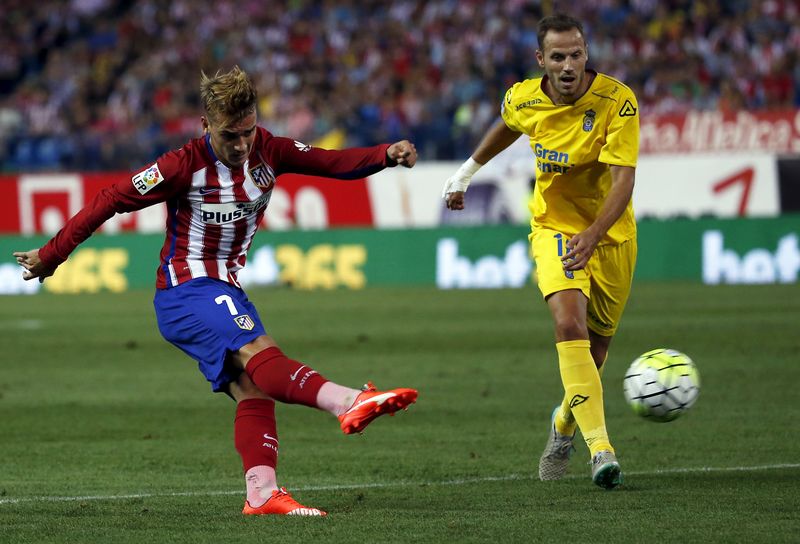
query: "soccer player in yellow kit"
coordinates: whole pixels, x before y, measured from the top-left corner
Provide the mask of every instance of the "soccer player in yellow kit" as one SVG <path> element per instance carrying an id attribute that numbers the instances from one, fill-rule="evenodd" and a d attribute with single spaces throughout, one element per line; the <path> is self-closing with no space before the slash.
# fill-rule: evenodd
<path id="1" fill-rule="evenodd" d="M 552 15 L 540 20 L 536 58 L 545 76 L 517 83 L 508 90 L 502 104 L 502 117 L 484 137 L 473 154 L 445 184 L 443 195 L 450 210 L 464 209 L 464 195 L 472 176 L 479 168 L 525 133 L 529 138 L 536 162 L 536 185 L 529 204 L 532 214 L 530 239 L 537 268 L 539 287 L 553 317 L 560 372 L 565 392 L 562 403 L 553 412 L 548 442 L 539 464 L 540 480 L 555 480 L 565 475 L 577 425 L 591 452 L 593 482 L 608 490 L 622 483 L 622 473 L 606 429 L 600 374 L 630 291 L 637 250 L 636 227 L 631 202 L 638 151 L 639 125 L 637 101 L 631 89 L 611 77 L 586 69 L 588 53 L 581 22 L 566 15 Z"/>

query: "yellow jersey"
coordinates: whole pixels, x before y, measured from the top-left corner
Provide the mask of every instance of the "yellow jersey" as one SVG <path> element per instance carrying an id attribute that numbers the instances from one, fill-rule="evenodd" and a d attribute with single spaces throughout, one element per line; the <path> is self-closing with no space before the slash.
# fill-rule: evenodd
<path id="1" fill-rule="evenodd" d="M 555 105 L 542 88 L 542 78 L 524 80 L 513 85 L 506 93 L 501 110 L 502 119 L 510 129 L 528 135 L 536 160 L 536 184 L 528 205 L 532 214 L 531 226 L 551 229 L 571 236 L 584 230 L 594 222 L 611 187 L 610 165 L 636 167 L 639 143 L 639 126 L 638 105 L 633 92 L 625 84 L 598 72 L 586 93 L 572 105 Z M 602 239 L 600 244 L 619 243 L 635 237 L 636 227 L 632 205 L 629 201 L 627 208 Z"/>

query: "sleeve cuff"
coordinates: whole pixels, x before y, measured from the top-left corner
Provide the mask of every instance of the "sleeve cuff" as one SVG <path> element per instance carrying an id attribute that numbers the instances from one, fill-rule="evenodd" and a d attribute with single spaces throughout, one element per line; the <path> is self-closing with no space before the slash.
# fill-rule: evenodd
<path id="1" fill-rule="evenodd" d="M 389 157 L 388 153 L 388 149 L 392 144 L 382 144 L 379 146 L 382 152 L 383 160 L 382 164 L 387 167 L 395 167 L 398 163 L 394 160 Z"/>
<path id="2" fill-rule="evenodd" d="M 55 254 L 55 252 L 50 249 L 50 245 L 47 244 L 39 249 L 39 258 L 42 263 L 46 268 L 51 269 L 55 269 L 67 259 L 62 259 Z"/>

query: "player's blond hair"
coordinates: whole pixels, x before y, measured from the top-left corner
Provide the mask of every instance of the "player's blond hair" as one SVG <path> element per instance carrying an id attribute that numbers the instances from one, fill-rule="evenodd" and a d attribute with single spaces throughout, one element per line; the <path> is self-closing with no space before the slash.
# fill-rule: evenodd
<path id="1" fill-rule="evenodd" d="M 237 122 L 256 110 L 257 92 L 249 76 L 238 66 L 234 66 L 229 72 L 224 73 L 218 70 L 213 77 L 206 76 L 205 72 L 201 72 L 200 93 L 205 112 L 209 120 L 222 126 L 227 126 Z"/>

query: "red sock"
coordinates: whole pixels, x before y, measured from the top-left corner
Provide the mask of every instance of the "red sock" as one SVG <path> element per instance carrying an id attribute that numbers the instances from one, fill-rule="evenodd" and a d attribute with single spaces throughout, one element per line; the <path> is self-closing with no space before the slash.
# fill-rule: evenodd
<path id="1" fill-rule="evenodd" d="M 270 347 L 254 355 L 248 362 L 246 366 L 246 372 L 257 387 L 273 399 L 286 403 L 295 403 L 318 408 L 317 397 L 319 390 L 328 380 L 311 368 L 299 362 L 286 357 L 278 347 Z"/>
<path id="2" fill-rule="evenodd" d="M 278 447 L 278 441 L 275 416 L 275 404 L 273 400 L 265 399 L 247 399 L 238 403 L 234 425 L 234 436 L 235 446 L 242 459 L 245 473 L 254 466 L 266 465 L 273 468 L 277 467 Z"/>

